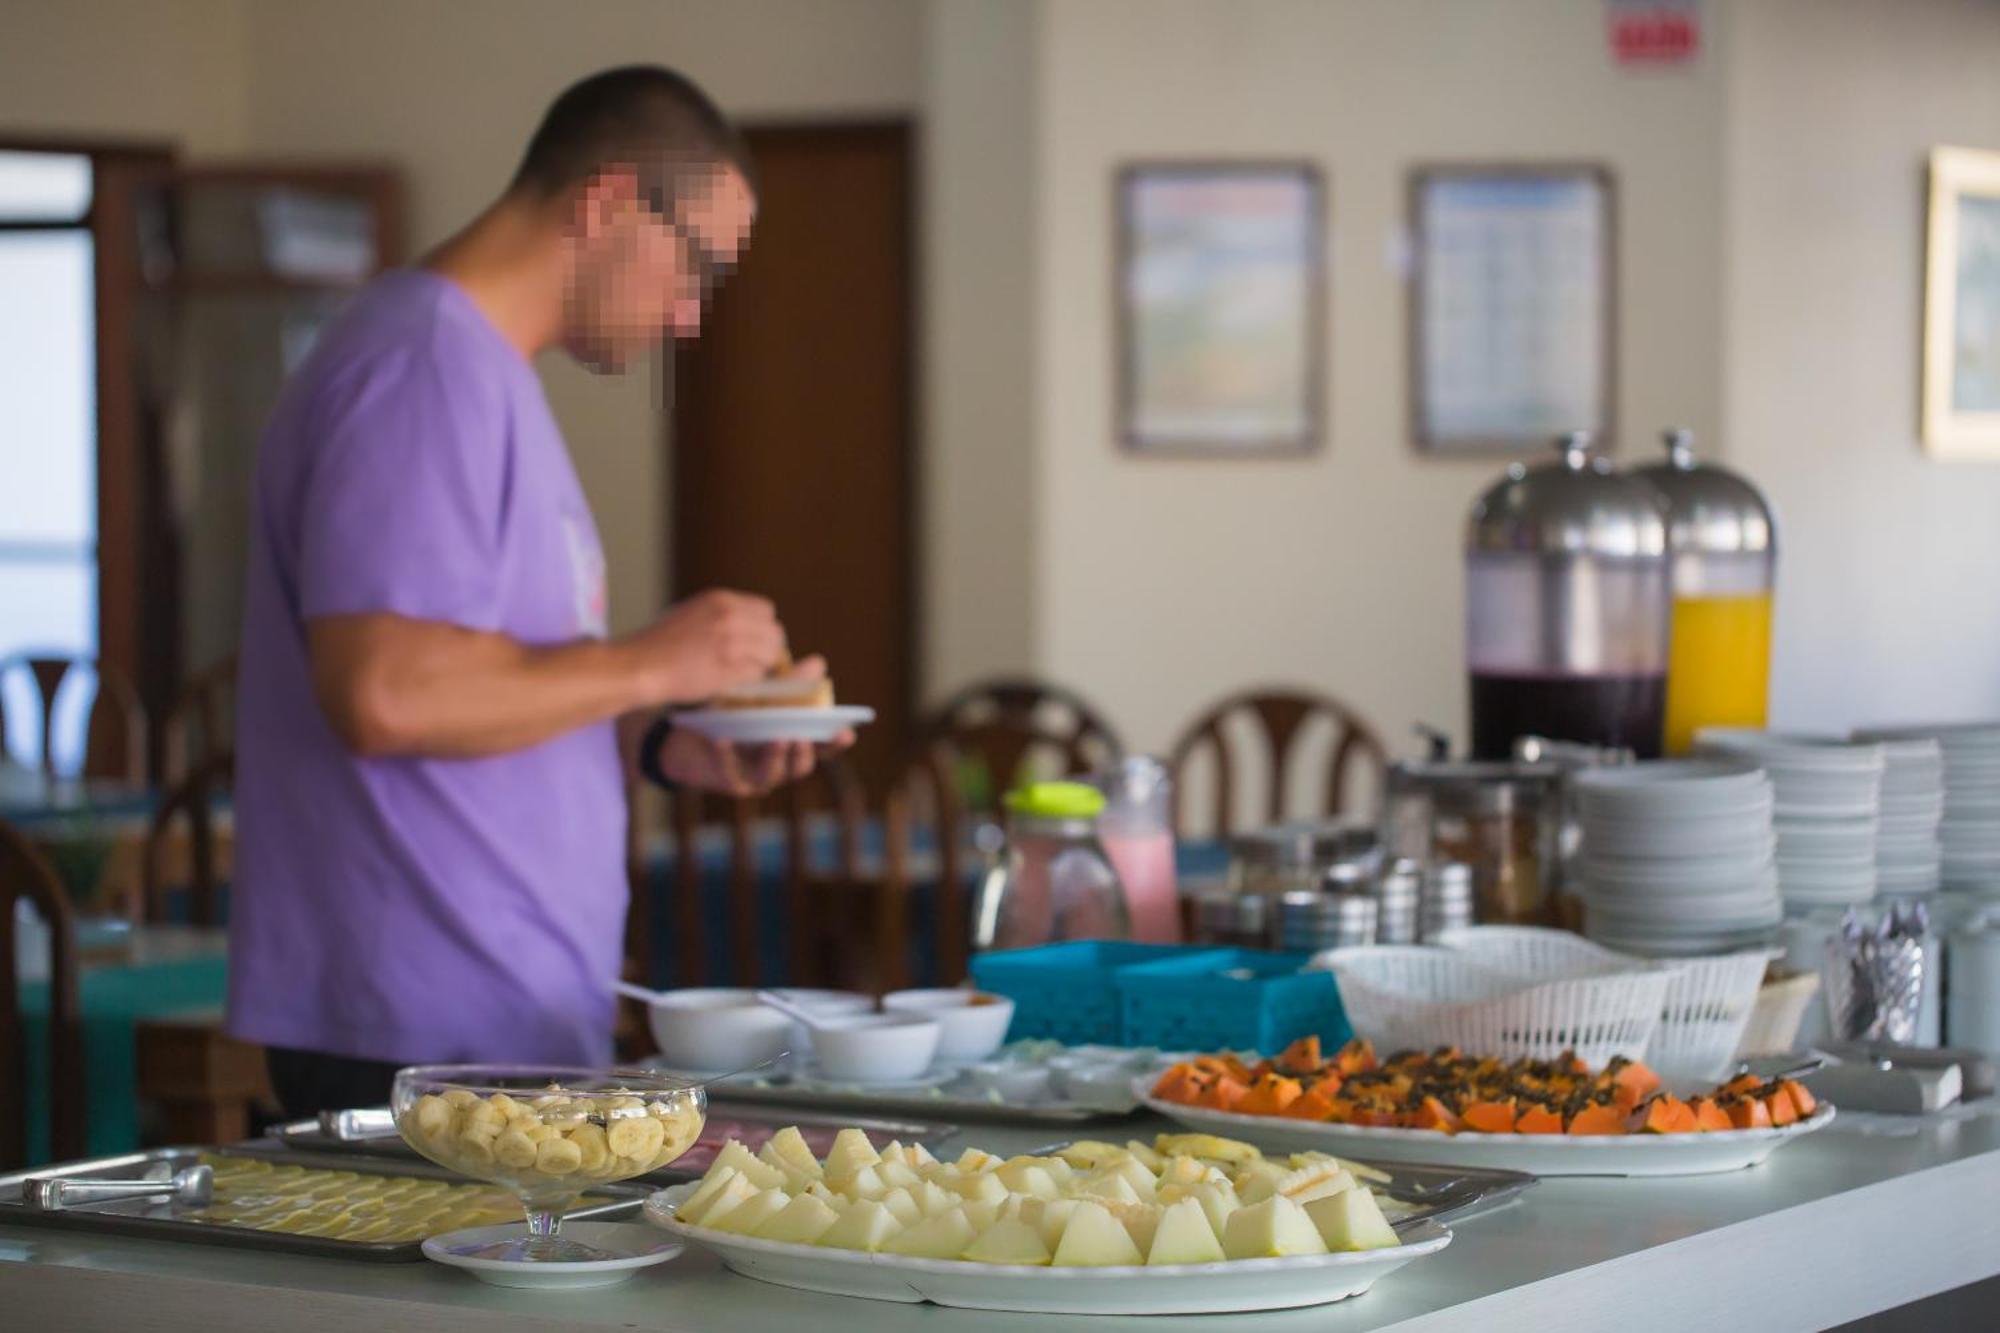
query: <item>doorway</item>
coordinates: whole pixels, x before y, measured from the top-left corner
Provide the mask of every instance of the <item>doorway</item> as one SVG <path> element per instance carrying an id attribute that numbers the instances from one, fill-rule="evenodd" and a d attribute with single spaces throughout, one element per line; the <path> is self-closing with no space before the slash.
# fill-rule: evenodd
<path id="1" fill-rule="evenodd" d="M 908 122 L 750 128 L 746 133 L 759 178 L 759 217 L 741 266 L 718 291 L 701 337 L 672 351 L 670 522 L 673 596 L 723 585 L 773 598 L 797 655 L 825 654 L 841 701 L 873 706 L 878 721 L 861 731 L 852 761 L 865 781 L 881 782 L 902 758 L 911 731 L 916 625 L 913 312 L 914 308 L 913 139 Z"/>

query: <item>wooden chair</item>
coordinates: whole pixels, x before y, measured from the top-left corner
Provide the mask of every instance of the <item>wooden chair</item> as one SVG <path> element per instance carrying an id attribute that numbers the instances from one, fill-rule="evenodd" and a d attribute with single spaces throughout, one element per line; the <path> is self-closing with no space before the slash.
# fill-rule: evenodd
<path id="1" fill-rule="evenodd" d="M 159 1128 L 166 1141 L 228 1143 L 249 1137 L 253 1107 L 272 1101 L 263 1049 L 228 1036 L 217 1017 L 142 1019 L 135 1032 L 139 1092 L 160 1114 Z M 221 924 L 221 886 L 226 877 L 222 844 L 214 820 L 214 802 L 234 787 L 234 752 L 226 747 L 200 760 L 169 791 L 155 811 L 142 853 L 139 916 L 152 924 L 169 920 L 168 894 L 182 887 L 189 892 L 188 925 L 211 928 Z"/>
<path id="2" fill-rule="evenodd" d="M 27 1165 L 26 1024 L 21 1010 L 16 938 L 17 904 L 26 899 L 50 930 L 50 992 L 47 1059 L 51 1150 L 57 1160 L 73 1160 L 86 1155 L 87 1109 L 76 928 L 72 910 L 58 875 L 38 849 L 16 829 L 0 820 L 0 1170 Z"/>
<path id="3" fill-rule="evenodd" d="M 235 651 L 185 680 L 161 724 L 165 779 L 171 783 L 181 780 L 197 765 L 214 754 L 233 749 L 238 655 Z"/>
<path id="4" fill-rule="evenodd" d="M 172 889 L 186 887 L 191 898 L 187 924 L 210 927 L 221 924 L 220 886 L 222 881 L 220 848 L 214 821 L 214 801 L 232 789 L 234 778 L 234 750 L 225 749 L 209 755 L 176 783 L 156 808 L 142 852 L 140 897 L 135 916 L 150 923 L 168 920 L 167 897 Z M 178 827 L 184 820 L 187 831 L 186 843 L 177 842 Z M 177 854 L 184 845 L 186 855 Z"/>
<path id="5" fill-rule="evenodd" d="M 1006 789 L 1024 778 L 1077 775 L 1107 768 L 1123 754 L 1123 745 L 1095 708 L 1066 688 L 1023 678 L 995 678 L 968 686 L 951 697 L 918 727 L 917 752 L 943 760 L 960 805 L 974 811 L 992 811 Z"/>
<path id="6" fill-rule="evenodd" d="M 134 685 L 122 675 L 100 662 L 82 658 L 22 655 L 0 660 L 0 738 L 6 735 L 5 698 L 7 681 L 24 676 L 32 685 L 35 710 L 39 718 L 40 751 L 35 762 L 46 775 L 57 777 L 54 732 L 57 704 L 67 695 L 66 682 L 76 681 L 74 688 L 87 688 L 73 672 L 78 666 L 95 675 L 95 688 L 85 713 L 85 751 L 80 773 L 59 775 L 141 782 L 148 780 L 148 729 L 145 708 Z"/>
<path id="7" fill-rule="evenodd" d="M 1291 811 L 1291 757 L 1307 730 L 1322 719 L 1332 724 L 1332 746 L 1325 787 L 1312 809 L 1329 817 L 1350 810 L 1350 778 L 1365 764 L 1374 775 L 1378 791 L 1387 766 L 1387 751 L 1374 730 L 1357 712 L 1330 697 L 1293 689 L 1275 688 L 1240 693 L 1221 700 L 1191 723 L 1172 749 L 1169 764 L 1174 783 L 1174 823 L 1177 834 L 1184 830 L 1190 764 L 1204 754 L 1213 756 L 1213 835 L 1226 837 L 1235 832 L 1236 753 L 1229 734 L 1245 721 L 1257 732 L 1267 759 L 1266 821 L 1278 823 Z"/>

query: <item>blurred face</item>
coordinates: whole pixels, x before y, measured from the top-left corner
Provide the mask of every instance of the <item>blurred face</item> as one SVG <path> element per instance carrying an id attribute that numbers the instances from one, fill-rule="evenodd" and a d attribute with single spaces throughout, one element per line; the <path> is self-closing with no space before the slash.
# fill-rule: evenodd
<path id="1" fill-rule="evenodd" d="M 567 351 L 586 367 L 602 373 L 616 372 L 649 354 L 666 335 L 690 339 L 698 333 L 708 296 L 746 248 L 756 204 L 739 172 L 720 168 L 675 200 L 649 193 L 629 168 L 599 173 L 578 194 L 570 235 L 570 279 L 565 300 L 562 343 Z"/>

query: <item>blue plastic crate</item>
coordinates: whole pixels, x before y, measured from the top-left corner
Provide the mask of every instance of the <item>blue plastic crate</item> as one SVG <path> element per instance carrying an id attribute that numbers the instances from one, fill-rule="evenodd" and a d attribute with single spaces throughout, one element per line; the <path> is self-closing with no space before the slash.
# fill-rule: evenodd
<path id="1" fill-rule="evenodd" d="M 1187 946 L 1104 941 L 1075 941 L 1058 944 L 977 954 L 969 967 L 978 988 L 1012 998 L 1016 1008 L 1008 1039 L 1054 1039 L 1069 1044 L 1122 1044 L 1124 1015 L 1115 977 L 1134 966 L 1225 955 L 1229 951 Z"/>
<path id="2" fill-rule="evenodd" d="M 1324 971 L 1300 972 L 1311 954 L 1233 948 L 1209 951 L 1122 968 L 1114 980 L 1120 995 L 1122 1044 L 1174 1050 L 1253 1050 L 1271 1056 L 1299 1037 L 1318 1034 L 1324 1049 L 1335 1049 L 1353 1036 L 1332 973 Z"/>

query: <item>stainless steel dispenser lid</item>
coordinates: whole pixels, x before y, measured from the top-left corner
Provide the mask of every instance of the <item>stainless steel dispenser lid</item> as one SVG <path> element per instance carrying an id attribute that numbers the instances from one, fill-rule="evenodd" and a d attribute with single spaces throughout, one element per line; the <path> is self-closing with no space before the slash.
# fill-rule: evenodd
<path id="1" fill-rule="evenodd" d="M 1756 486 L 1738 474 L 1717 464 L 1697 461 L 1692 448 L 1693 433 L 1685 428 L 1673 428 L 1662 433 L 1667 459 L 1635 470 L 1633 474 L 1657 490 L 1667 501 L 1669 543 L 1673 552 L 1725 553 L 1773 553 L 1776 548 L 1776 518 L 1768 502 Z"/>
<path id="2" fill-rule="evenodd" d="M 1608 461 L 1592 454 L 1589 432 L 1570 432 L 1555 442 L 1558 460 L 1531 467 L 1517 463 L 1474 504 L 1467 527 L 1466 545 L 1470 551 L 1576 555 L 1628 560 L 1661 557 L 1666 553 L 1667 533 L 1660 500 L 1646 485 L 1613 470 Z"/>

